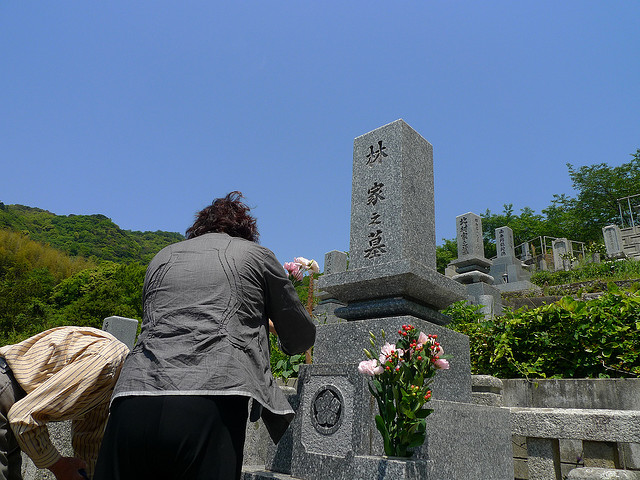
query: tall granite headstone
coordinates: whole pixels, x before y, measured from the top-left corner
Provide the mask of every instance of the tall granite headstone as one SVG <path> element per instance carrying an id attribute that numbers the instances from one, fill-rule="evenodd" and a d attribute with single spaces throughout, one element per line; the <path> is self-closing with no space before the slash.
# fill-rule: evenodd
<path id="1" fill-rule="evenodd" d="M 336 315 L 348 320 L 363 319 L 408 314 L 441 324 L 445 321 L 438 311 L 464 296 L 463 287 L 437 272 L 435 266 L 435 235 L 433 181 L 433 154 L 431 145 L 401 119 L 357 138 L 354 142 L 349 269 L 343 273 L 323 276 L 320 280 L 320 288 L 348 305 L 335 311 Z"/>
<path id="2" fill-rule="evenodd" d="M 612 224 L 602 228 L 607 255 L 612 258 L 623 258 L 624 256 L 622 237 L 622 233 L 620 229 L 617 225 Z"/>
<path id="3" fill-rule="evenodd" d="M 484 257 L 484 250 L 483 231 L 481 217 L 474 213 L 470 212 L 456 217 L 456 223 L 458 258 L 448 265 L 456 268 L 457 272 L 452 279 L 466 285 L 467 299 L 472 305 L 483 305 L 482 311 L 486 318 L 490 318 L 502 312 L 502 304 L 500 292 L 494 285 L 494 278 L 488 273 L 492 262 Z"/>
<path id="4" fill-rule="evenodd" d="M 298 384 L 299 406 L 292 430 L 292 445 L 290 461 L 278 459 L 270 464 L 270 468 L 303 480 L 379 480 L 477 478 L 505 479 L 514 478 L 508 410 L 472 404 L 469 346 L 468 337 L 441 326 L 450 320 L 437 311 L 453 302 L 465 298 L 464 286 L 435 272 L 435 235 L 433 213 L 433 170 L 431 145 L 403 121 L 399 120 L 355 139 L 354 150 L 351 237 L 349 268 L 344 272 L 324 275 L 319 281 L 319 287 L 347 305 L 335 313 L 349 321 L 318 326 L 313 364 L 302 367 Z M 382 328 L 391 336 L 404 324 L 411 324 L 423 332 L 437 335 L 450 359 L 451 369 L 440 372 L 433 384 L 434 399 L 429 406 L 435 410 L 427 419 L 428 439 L 410 461 L 383 457 L 382 442 L 373 419 L 378 409 L 367 387 L 368 379 L 356 371 L 358 363 L 364 359 L 363 348 L 370 348 L 369 331 L 379 335 Z M 251 471 L 244 480 L 259 480 L 271 478 L 272 473 Z M 289 468 L 278 470 L 278 464 Z"/>
<path id="5" fill-rule="evenodd" d="M 456 281 L 465 284 L 481 282 L 492 284 L 495 282 L 488 272 L 492 262 L 485 258 L 481 217 L 471 212 L 462 215 L 456 217 L 457 246 L 458 252 L 458 258 L 450 263 L 449 265 L 456 267 L 458 275 L 453 277 Z"/>
<path id="6" fill-rule="evenodd" d="M 495 232 L 497 256 L 494 260 L 490 270 L 490 274 L 494 279 L 495 286 L 502 292 L 528 290 L 536 290 L 540 289 L 530 282 L 531 272 L 525 269 L 522 262 L 516 257 L 515 252 L 513 230 L 507 226 L 496 228 Z"/>
<path id="7" fill-rule="evenodd" d="M 571 269 L 571 260 L 568 259 L 567 256 L 572 254 L 572 250 L 570 241 L 566 238 L 556 238 L 552 243 L 552 248 L 555 271 L 560 271 L 564 270 L 567 271 Z"/>

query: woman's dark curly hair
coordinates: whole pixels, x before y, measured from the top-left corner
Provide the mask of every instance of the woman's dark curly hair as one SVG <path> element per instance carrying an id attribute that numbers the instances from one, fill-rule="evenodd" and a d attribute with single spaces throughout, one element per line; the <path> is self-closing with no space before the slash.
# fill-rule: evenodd
<path id="1" fill-rule="evenodd" d="M 194 238 L 207 233 L 225 233 L 233 237 L 240 237 L 257 243 L 259 235 L 256 223 L 256 219 L 249 214 L 250 208 L 240 200 L 243 198 L 241 191 L 233 191 L 223 198 L 218 198 L 214 200 L 212 204 L 208 206 L 196 214 L 196 219 L 193 225 L 186 230 L 186 238 Z"/>

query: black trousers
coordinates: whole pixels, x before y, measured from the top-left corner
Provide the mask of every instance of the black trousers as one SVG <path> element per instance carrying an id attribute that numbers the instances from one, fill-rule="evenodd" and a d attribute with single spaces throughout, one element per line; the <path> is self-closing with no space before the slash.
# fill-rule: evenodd
<path id="1" fill-rule="evenodd" d="M 239 480 L 241 474 L 246 425 L 248 414 L 248 398 L 239 396 L 133 396 L 117 398 L 113 403 L 97 463 L 94 480 Z"/>

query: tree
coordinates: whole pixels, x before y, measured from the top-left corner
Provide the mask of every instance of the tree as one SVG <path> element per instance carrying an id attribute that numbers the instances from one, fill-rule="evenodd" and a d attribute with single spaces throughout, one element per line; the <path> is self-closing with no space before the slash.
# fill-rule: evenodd
<path id="1" fill-rule="evenodd" d="M 500 227 L 507 226 L 513 230 L 514 238 L 514 247 L 524 242 L 540 236 L 547 235 L 547 222 L 543 216 L 534 212 L 530 207 L 524 207 L 519 215 L 513 214 L 513 204 L 504 204 L 502 214 L 492 214 L 488 208 L 484 214 L 481 213 L 484 239 L 485 257 L 490 258 L 496 255 L 495 236 L 495 230 Z"/>
<path id="2" fill-rule="evenodd" d="M 453 260 L 457 258 L 457 239 L 443 239 L 443 245 L 436 246 L 436 267 L 438 272 L 444 274 L 446 268 L 449 263 Z"/>
<path id="3" fill-rule="evenodd" d="M 137 263 L 123 264 L 104 262 L 97 267 L 84 270 L 66 279 L 54 288 L 50 298 L 54 313 L 51 326 L 66 325 L 83 325 L 101 328 L 103 319 L 109 316 L 115 315 L 138 319 L 142 319 L 142 290 L 146 266 Z"/>
<path id="4" fill-rule="evenodd" d="M 608 224 L 619 223 L 619 212 L 617 199 L 636 194 L 640 194 L 640 148 L 635 153 L 630 155 L 634 158 L 629 162 L 616 167 L 612 167 L 604 163 L 581 167 L 577 170 L 569 162 L 567 166 L 577 195 L 574 199 L 565 195 L 554 195 L 551 206 L 543 211 L 547 216 L 549 225 L 553 226 L 555 235 L 548 234 L 552 236 L 563 236 L 584 242 L 591 241 L 602 241 L 602 228 Z"/>

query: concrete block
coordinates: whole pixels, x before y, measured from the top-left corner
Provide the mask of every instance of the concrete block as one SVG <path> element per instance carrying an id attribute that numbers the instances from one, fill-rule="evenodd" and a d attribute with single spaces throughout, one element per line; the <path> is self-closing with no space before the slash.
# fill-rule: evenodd
<path id="1" fill-rule="evenodd" d="M 583 441 L 583 450 L 584 466 L 587 467 L 614 469 L 621 467 L 618 454 L 617 444 L 613 442 Z"/>
<path id="2" fill-rule="evenodd" d="M 484 252 L 483 233 L 481 217 L 474 213 L 470 212 L 456 217 L 456 226 L 458 255 L 458 259 L 451 263 L 458 266 L 465 266 L 464 260 L 472 260 L 471 266 L 475 264 L 476 259 L 488 266 L 492 263 L 484 257 Z"/>
<path id="3" fill-rule="evenodd" d="M 433 479 L 441 480 L 464 479 L 512 479 L 514 470 L 512 440 L 508 425 L 509 421 L 508 409 L 434 400 L 428 405 L 435 410 L 427 419 L 428 439 L 416 456 L 434 461 Z"/>
<path id="4" fill-rule="evenodd" d="M 558 441 L 554 439 L 540 438 L 527 438 L 528 462 L 528 466 L 529 478 L 533 480 L 556 480 L 560 478 L 560 466 Z"/>
<path id="5" fill-rule="evenodd" d="M 115 337 L 127 346 L 131 350 L 135 343 L 139 323 L 138 320 L 117 316 L 112 316 L 104 319 L 102 329 Z"/>
<path id="6" fill-rule="evenodd" d="M 433 146 L 402 120 L 397 120 L 354 139 L 349 268 L 353 270 L 375 268 L 380 265 L 410 259 L 424 265 L 427 269 L 435 271 L 435 220 L 433 170 Z"/>
<path id="7" fill-rule="evenodd" d="M 585 468 L 577 468 L 570 471 L 567 477 L 567 480 L 640 480 L 640 473 L 624 470 L 605 469 L 601 468 L 583 467 Z"/>
<path id="8" fill-rule="evenodd" d="M 328 274 L 339 273 L 347 270 L 348 259 L 346 253 L 341 251 L 333 250 L 326 253 L 324 259 L 324 274 Z"/>
<path id="9" fill-rule="evenodd" d="M 547 408 L 603 409 L 622 410 L 640 410 L 640 379 L 628 378 L 618 378 L 614 379 L 542 379 L 534 381 L 530 381 L 523 379 L 503 379 L 504 389 L 503 393 L 505 406 Z"/>
<path id="10" fill-rule="evenodd" d="M 406 259 L 400 261 L 381 264 L 371 267 L 356 269 L 350 269 L 345 272 L 319 277 L 318 287 L 344 303 L 349 303 L 363 300 L 389 298 L 398 296 L 411 299 L 439 311 L 454 302 L 466 298 L 466 291 L 463 285 L 413 260 Z"/>
<path id="11" fill-rule="evenodd" d="M 572 464 L 575 466 L 583 466 L 583 449 L 582 440 L 578 439 L 559 439 L 560 462 L 565 463 Z"/>
<path id="12" fill-rule="evenodd" d="M 600 441 L 640 443 L 640 411 L 594 410 L 562 409 L 527 408 L 511 407 L 511 415 L 512 433 L 529 437 L 536 437 L 550 439 L 581 439 L 591 441 Z"/>
<path id="13" fill-rule="evenodd" d="M 528 455 L 527 452 L 527 441 L 526 437 L 518 435 L 512 435 L 513 457 L 516 458 L 526 459 Z"/>
<path id="14" fill-rule="evenodd" d="M 293 453 L 294 435 L 300 431 L 301 420 L 300 403 L 300 396 L 299 391 L 291 387 L 281 387 L 283 390 L 288 401 L 296 413 L 293 421 L 276 446 L 269 437 L 267 444 L 267 452 L 265 464 L 266 469 L 274 472 L 290 474 L 292 466 Z"/>
<path id="15" fill-rule="evenodd" d="M 636 443 L 632 443 L 620 442 L 618 445 L 618 454 L 622 464 L 622 468 L 629 470 L 640 470 L 640 444 Z"/>
<path id="16" fill-rule="evenodd" d="M 472 400 L 474 404 L 501 407 L 502 405 L 502 381 L 498 378 L 486 375 L 472 375 Z"/>
<path id="17" fill-rule="evenodd" d="M 514 460 L 514 480 L 529 480 L 527 460 L 518 458 Z"/>

